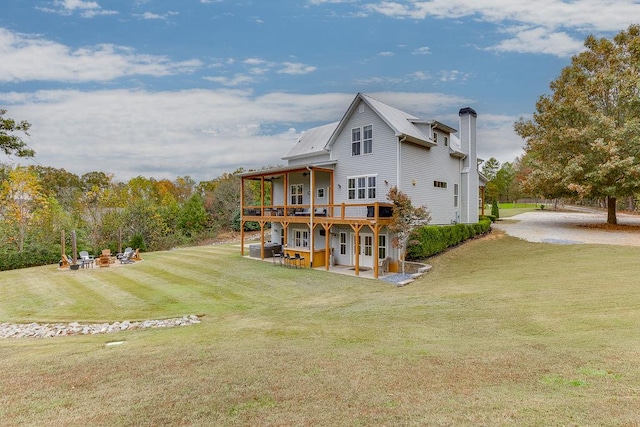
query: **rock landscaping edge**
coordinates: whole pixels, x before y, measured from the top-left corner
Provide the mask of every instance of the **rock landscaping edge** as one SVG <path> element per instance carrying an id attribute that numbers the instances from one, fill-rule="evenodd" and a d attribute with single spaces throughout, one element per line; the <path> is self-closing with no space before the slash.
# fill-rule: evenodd
<path id="1" fill-rule="evenodd" d="M 92 324 L 82 324 L 75 322 L 64 324 L 60 323 L 54 324 L 40 324 L 36 323 L 26 324 L 22 324 L 0 323 L 0 338 L 47 338 L 65 336 L 105 334 L 137 329 L 158 328 L 166 328 L 182 326 L 187 326 L 201 323 L 200 319 L 195 315 L 186 315 L 182 317 L 159 320 L 130 321 L 126 320 L 121 322 Z"/>

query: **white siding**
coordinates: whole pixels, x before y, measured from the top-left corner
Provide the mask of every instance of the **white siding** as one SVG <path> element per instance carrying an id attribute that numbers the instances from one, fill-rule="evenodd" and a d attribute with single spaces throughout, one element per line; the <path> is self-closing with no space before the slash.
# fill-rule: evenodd
<path id="1" fill-rule="evenodd" d="M 454 207 L 454 184 L 460 185 L 460 173 L 461 167 L 459 159 L 452 157 L 449 153 L 449 147 L 444 146 L 444 136 L 450 135 L 439 132 L 437 147 L 426 148 L 407 143 L 401 144 L 401 175 L 400 190 L 407 194 L 412 200 L 412 204 L 417 207 L 426 205 L 431 214 L 431 224 L 449 224 L 459 220 L 460 206 L 460 199 L 458 203 L 458 208 Z M 434 181 L 447 182 L 447 188 L 441 188 L 434 186 Z"/>
<path id="2" fill-rule="evenodd" d="M 288 161 L 288 166 L 294 166 L 304 164 L 308 164 L 324 162 L 329 160 L 329 154 L 328 152 L 325 154 L 316 155 L 297 159 L 292 159 Z"/>
<path id="3" fill-rule="evenodd" d="M 392 129 L 365 104 L 361 102 L 359 106 L 348 120 L 345 126 L 338 136 L 331 149 L 331 155 L 332 159 L 338 160 L 335 170 L 335 203 L 364 203 L 370 201 L 386 202 L 386 195 L 389 189 L 396 184 L 396 161 L 397 139 Z M 377 175 L 376 200 L 348 200 L 347 178 L 352 176 L 371 175 Z M 352 156 L 351 133 L 353 128 L 366 126 L 372 125 L 373 145 L 372 154 L 362 154 L 358 156 Z M 364 111 L 360 112 L 360 107 L 364 107 Z"/>

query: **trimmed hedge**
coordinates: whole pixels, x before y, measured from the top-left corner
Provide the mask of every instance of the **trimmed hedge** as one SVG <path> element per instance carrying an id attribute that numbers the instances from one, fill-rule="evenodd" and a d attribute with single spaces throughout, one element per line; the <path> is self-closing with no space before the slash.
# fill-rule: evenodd
<path id="1" fill-rule="evenodd" d="M 29 248 L 22 252 L 5 252 L 0 255 L 0 271 L 10 270 L 58 263 L 60 259 L 60 254 L 59 249 L 55 250 L 51 248 Z"/>
<path id="2" fill-rule="evenodd" d="M 442 252 L 448 248 L 455 246 L 475 236 L 486 234 L 490 230 L 491 224 L 491 219 L 486 217 L 481 217 L 478 223 L 472 224 L 459 224 L 444 226 L 424 226 L 412 231 L 407 249 L 407 260 L 413 260 L 424 259 Z"/>

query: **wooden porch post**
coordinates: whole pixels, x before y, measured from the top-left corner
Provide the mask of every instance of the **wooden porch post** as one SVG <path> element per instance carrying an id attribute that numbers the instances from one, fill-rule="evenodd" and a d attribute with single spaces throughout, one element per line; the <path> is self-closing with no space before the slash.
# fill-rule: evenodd
<path id="1" fill-rule="evenodd" d="M 379 273 L 379 237 L 380 225 L 376 223 L 372 227 L 374 234 L 374 257 L 373 255 L 374 263 L 373 268 L 374 276 L 377 280 Z"/>
<path id="2" fill-rule="evenodd" d="M 262 221 L 259 221 L 261 234 L 261 260 L 264 260 L 265 256 L 264 251 L 266 250 L 264 249 L 265 241 L 264 230 L 266 222 L 264 220 L 260 220 Z"/>
<path id="3" fill-rule="evenodd" d="M 240 223 L 241 245 L 241 256 L 244 256 L 244 227 L 245 223 L 244 218 L 244 202 L 245 184 L 245 180 L 243 176 L 241 179 L 241 188 L 240 203 L 241 219 Z"/>
<path id="4" fill-rule="evenodd" d="M 359 258 L 360 248 L 359 235 L 360 231 L 363 226 L 362 224 L 351 224 L 351 228 L 355 231 L 354 238 L 354 242 L 355 262 L 355 275 L 358 276 L 360 271 L 359 268 Z"/>
<path id="5" fill-rule="evenodd" d="M 290 223 L 288 221 L 286 222 L 282 222 L 283 229 L 284 233 L 284 241 L 283 245 L 286 246 L 288 245 L 288 227 Z M 283 248 L 283 253 L 284 251 L 284 246 Z"/>
<path id="6" fill-rule="evenodd" d="M 322 223 L 322 225 L 325 231 L 325 263 L 326 271 L 329 271 L 330 267 L 330 250 L 331 252 L 330 243 L 330 233 L 331 225 L 328 223 Z"/>

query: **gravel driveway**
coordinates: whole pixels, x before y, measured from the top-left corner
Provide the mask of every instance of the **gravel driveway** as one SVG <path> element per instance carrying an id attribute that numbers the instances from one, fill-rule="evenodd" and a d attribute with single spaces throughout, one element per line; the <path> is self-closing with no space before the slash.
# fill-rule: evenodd
<path id="1" fill-rule="evenodd" d="M 533 242 L 564 244 L 603 244 L 629 246 L 640 246 L 640 228 L 633 228 L 629 230 L 611 230 L 600 228 L 589 227 L 591 224 L 606 224 L 606 213 L 589 209 L 568 207 L 563 211 L 544 210 L 540 211 L 528 212 L 498 221 L 491 226 L 496 229 L 502 230 L 509 235 Z M 640 216 L 617 213 L 618 225 L 631 225 L 640 227 Z"/>

